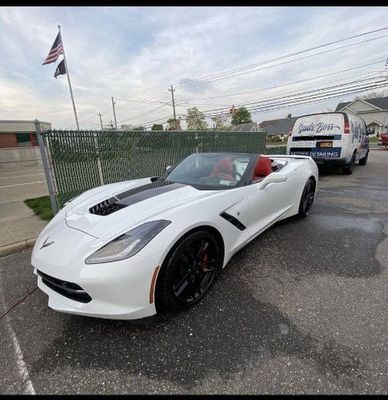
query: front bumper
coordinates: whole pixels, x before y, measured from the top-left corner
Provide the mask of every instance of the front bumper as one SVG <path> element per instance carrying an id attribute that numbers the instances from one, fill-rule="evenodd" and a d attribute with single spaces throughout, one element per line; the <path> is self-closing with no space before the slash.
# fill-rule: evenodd
<path id="1" fill-rule="evenodd" d="M 89 265 L 84 263 L 85 256 L 95 245 L 97 239 L 87 234 L 68 227 L 63 221 L 50 226 L 42 232 L 35 244 L 32 254 L 31 262 L 38 280 L 38 287 L 49 296 L 48 306 L 56 311 L 93 317 L 115 319 L 137 319 L 146 317 L 156 314 L 155 302 L 151 301 L 152 277 L 160 261 L 156 253 L 145 256 L 136 255 L 126 260 L 108 263 Z M 64 290 L 82 291 L 92 298 L 86 302 L 76 297 L 72 298 L 60 289 L 65 282 Z M 47 248 L 40 248 L 48 235 L 55 243 Z"/>

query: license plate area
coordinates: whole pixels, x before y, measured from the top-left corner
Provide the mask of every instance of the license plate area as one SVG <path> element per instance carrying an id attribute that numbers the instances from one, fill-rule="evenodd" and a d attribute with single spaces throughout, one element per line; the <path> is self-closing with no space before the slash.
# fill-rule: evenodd
<path id="1" fill-rule="evenodd" d="M 331 142 L 318 142 L 317 145 L 317 147 L 322 148 L 331 148 L 333 147 L 333 143 Z"/>

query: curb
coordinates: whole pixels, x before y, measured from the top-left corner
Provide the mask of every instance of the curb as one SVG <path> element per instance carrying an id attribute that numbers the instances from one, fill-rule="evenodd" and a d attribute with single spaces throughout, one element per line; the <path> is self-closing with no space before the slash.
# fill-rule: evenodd
<path id="1" fill-rule="evenodd" d="M 10 245 L 0 246 L 0 257 L 12 254 L 24 249 L 28 248 L 33 246 L 37 238 L 37 237 L 29 239 L 28 239 L 21 241 L 9 244 Z"/>

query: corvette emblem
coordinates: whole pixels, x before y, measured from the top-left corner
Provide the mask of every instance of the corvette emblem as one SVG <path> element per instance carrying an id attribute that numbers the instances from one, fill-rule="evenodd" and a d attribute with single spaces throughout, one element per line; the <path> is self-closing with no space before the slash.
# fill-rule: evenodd
<path id="1" fill-rule="evenodd" d="M 40 249 L 44 249 L 42 248 L 47 247 L 53 244 L 54 242 L 55 241 L 48 242 L 49 237 L 47 237 Z"/>

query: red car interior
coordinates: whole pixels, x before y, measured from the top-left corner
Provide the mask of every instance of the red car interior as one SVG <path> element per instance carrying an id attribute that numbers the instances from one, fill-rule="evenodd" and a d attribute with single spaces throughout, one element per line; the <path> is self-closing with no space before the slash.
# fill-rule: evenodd
<path id="1" fill-rule="evenodd" d="M 253 179 L 254 180 L 262 179 L 268 175 L 272 172 L 271 161 L 268 157 L 262 156 L 260 156 L 257 162 L 254 170 Z"/>

